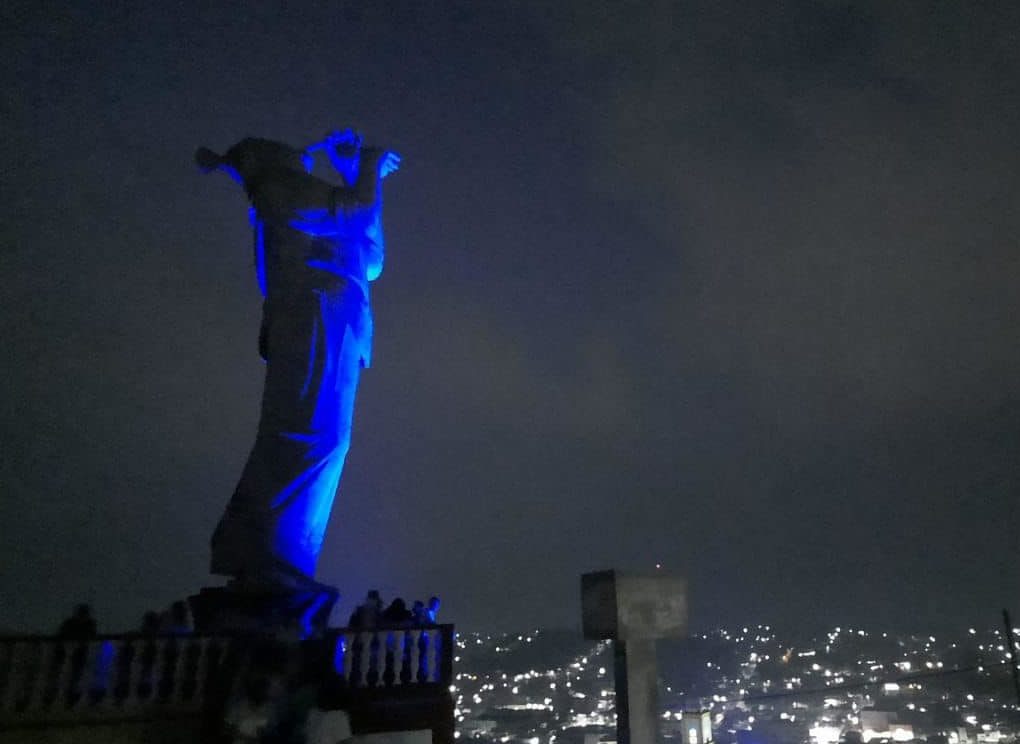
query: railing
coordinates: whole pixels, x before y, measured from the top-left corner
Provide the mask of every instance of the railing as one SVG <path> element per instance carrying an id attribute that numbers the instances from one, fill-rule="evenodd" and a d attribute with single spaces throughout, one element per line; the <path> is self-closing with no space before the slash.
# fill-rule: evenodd
<path id="1" fill-rule="evenodd" d="M 217 636 L 157 636 L 119 635 L 80 641 L 47 636 L 0 637 L 0 728 L 31 723 L 52 723 L 166 716 L 198 715 L 212 687 L 233 684 L 224 674 L 236 678 L 247 664 L 241 637 Z M 324 640 L 307 643 L 323 643 L 323 652 L 332 658 L 332 685 L 385 697 L 400 694 L 399 689 L 449 686 L 452 674 L 453 625 L 418 628 L 360 630 L 341 629 L 330 631 Z M 231 650 L 240 650 L 229 666 L 224 665 Z"/>
<path id="2" fill-rule="evenodd" d="M 453 625 L 443 625 L 420 628 L 353 630 L 346 629 L 330 633 L 326 638 L 333 650 L 333 671 L 353 688 L 405 687 L 431 684 L 450 685 L 452 674 Z"/>
<path id="3" fill-rule="evenodd" d="M 200 711 L 207 682 L 213 677 L 231 641 L 222 637 L 177 636 L 173 637 L 105 636 L 83 641 L 48 637 L 0 638 L 0 724 L 22 721 L 108 718 L 125 716 L 142 717 L 156 713 L 186 713 Z"/>

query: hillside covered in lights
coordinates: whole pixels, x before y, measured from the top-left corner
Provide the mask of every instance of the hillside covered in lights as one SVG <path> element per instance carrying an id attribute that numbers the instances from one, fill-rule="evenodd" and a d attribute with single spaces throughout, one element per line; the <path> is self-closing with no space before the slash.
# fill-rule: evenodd
<path id="1" fill-rule="evenodd" d="M 968 628 L 956 635 L 897 634 L 860 628 L 833 628 L 814 637 L 793 639 L 766 625 L 701 633 L 681 641 L 659 643 L 663 739 L 684 740 L 680 719 L 683 711 L 708 711 L 714 740 L 722 744 L 816 744 L 925 741 L 929 744 L 995 744 L 1017 740 L 1020 729 L 1020 707 L 1010 674 L 1004 630 Z M 615 741 L 615 703 L 612 644 L 586 641 L 576 632 L 537 631 L 499 636 L 468 634 L 458 637 L 454 691 L 459 738 L 503 744 L 593 743 Z"/>

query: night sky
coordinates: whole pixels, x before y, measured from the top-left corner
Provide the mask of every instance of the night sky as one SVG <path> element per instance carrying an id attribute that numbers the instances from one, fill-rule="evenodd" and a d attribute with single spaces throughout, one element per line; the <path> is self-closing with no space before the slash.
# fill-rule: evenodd
<path id="1" fill-rule="evenodd" d="M 244 195 L 227 177 L 200 175 L 191 157 L 199 144 L 222 150 L 248 134 L 305 144 L 347 124 L 404 155 L 403 170 L 386 183 L 387 269 L 374 287 L 375 366 L 362 377 L 351 451 L 318 572 L 342 590 L 345 614 L 369 587 L 410 600 L 441 594 L 444 618 L 466 629 L 572 626 L 579 622 L 578 574 L 599 568 L 666 569 L 689 576 L 694 626 L 764 622 L 811 628 L 838 622 L 921 629 L 996 622 L 999 608 L 1020 609 L 1020 299 L 1020 155 L 1020 4 L 1007 2 L 654 1 L 160 2 L 16 3 L 0 10 L 3 70 L 0 240 L 0 631 L 52 630 L 74 601 L 92 601 L 102 630 L 134 628 L 142 613 L 208 586 L 208 539 L 253 443 L 263 371 L 256 346 L 260 309 Z"/>

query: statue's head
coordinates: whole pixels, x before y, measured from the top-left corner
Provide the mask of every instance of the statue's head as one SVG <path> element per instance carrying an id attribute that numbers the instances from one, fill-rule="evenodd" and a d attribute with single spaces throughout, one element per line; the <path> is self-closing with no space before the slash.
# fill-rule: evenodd
<path id="1" fill-rule="evenodd" d="M 275 170 L 289 170 L 305 172 L 309 169 L 310 159 L 306 153 L 281 142 L 260 138 L 245 138 L 233 146 L 222 156 L 206 148 L 200 148 L 196 153 L 196 162 L 203 171 L 222 170 L 243 184 L 249 181 L 259 173 Z"/>
<path id="2" fill-rule="evenodd" d="M 247 179 L 259 171 L 280 169 L 307 172 L 305 152 L 284 143 L 272 140 L 259 138 L 246 138 L 233 146 L 224 154 L 224 159 L 229 165 L 234 167 L 243 178 Z"/>
<path id="3" fill-rule="evenodd" d="M 324 142 L 326 151 L 331 163 L 344 181 L 345 185 L 352 186 L 357 181 L 360 162 L 361 149 L 363 142 L 361 135 L 353 129 L 346 129 L 328 133 Z"/>

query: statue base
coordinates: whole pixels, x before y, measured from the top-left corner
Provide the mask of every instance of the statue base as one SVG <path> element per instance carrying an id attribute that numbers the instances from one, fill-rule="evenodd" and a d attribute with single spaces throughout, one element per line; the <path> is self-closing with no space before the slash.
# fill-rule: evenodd
<path id="1" fill-rule="evenodd" d="M 319 637 L 325 632 L 330 614 L 340 595 L 336 588 L 313 581 L 306 581 L 299 585 L 284 585 L 273 582 L 244 581 L 236 579 L 221 587 L 205 587 L 188 599 L 196 633 L 204 634 L 227 633 L 249 633 L 255 635 L 273 635 L 304 639 Z"/>

